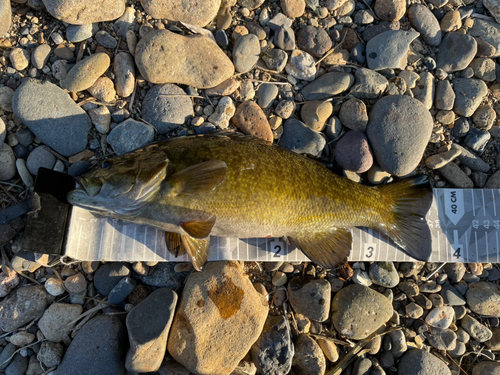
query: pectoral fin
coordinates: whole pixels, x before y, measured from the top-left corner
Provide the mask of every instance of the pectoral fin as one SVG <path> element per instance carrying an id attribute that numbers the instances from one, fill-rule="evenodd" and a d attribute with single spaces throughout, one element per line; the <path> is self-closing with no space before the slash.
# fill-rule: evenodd
<path id="1" fill-rule="evenodd" d="M 194 268 L 198 271 L 201 271 L 204 265 L 208 259 L 209 254 L 210 242 L 210 237 L 199 239 L 193 238 L 185 234 L 181 236 L 181 241 L 184 248 L 190 258 Z"/>
<path id="2" fill-rule="evenodd" d="M 184 169 L 170 176 L 168 180 L 171 187 L 170 194 L 179 195 L 187 195 L 205 193 L 213 190 L 221 184 L 225 179 L 227 175 L 227 167 L 225 162 L 217 160 L 211 160 L 194 165 Z"/>
<path id="3" fill-rule="evenodd" d="M 165 239 L 167 247 L 170 253 L 171 253 L 176 257 L 185 253 L 185 249 L 182 245 L 181 239 L 181 235 L 177 233 L 171 232 L 165 232 Z"/>
<path id="4" fill-rule="evenodd" d="M 188 235 L 197 239 L 203 239 L 209 236 L 216 219 L 215 215 L 213 215 L 206 220 L 196 220 L 185 222 L 180 223 L 180 225 Z"/>
<path id="5" fill-rule="evenodd" d="M 341 267 L 346 263 L 351 249 L 352 241 L 352 234 L 347 228 L 332 228 L 330 232 L 325 232 L 309 235 L 306 237 L 287 237 L 299 248 L 315 263 L 329 269 Z"/>

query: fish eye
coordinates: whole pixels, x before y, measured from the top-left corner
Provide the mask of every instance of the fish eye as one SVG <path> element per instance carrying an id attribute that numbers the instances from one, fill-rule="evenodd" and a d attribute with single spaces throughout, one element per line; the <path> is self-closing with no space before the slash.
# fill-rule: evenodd
<path id="1" fill-rule="evenodd" d="M 109 161 L 104 161 L 101 166 L 102 169 L 106 169 L 110 167 L 111 166 L 111 162 Z"/>

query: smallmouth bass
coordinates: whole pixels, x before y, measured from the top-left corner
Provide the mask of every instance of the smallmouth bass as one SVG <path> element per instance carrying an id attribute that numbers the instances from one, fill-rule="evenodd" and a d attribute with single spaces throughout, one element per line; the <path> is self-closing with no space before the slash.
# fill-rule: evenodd
<path id="1" fill-rule="evenodd" d="M 428 259 L 432 250 L 430 232 L 424 217 L 432 202 L 432 194 L 429 189 L 421 187 L 422 178 L 412 178 L 377 187 L 368 187 L 336 175 L 318 162 L 267 142 L 235 134 L 211 135 L 173 138 L 146 147 L 128 154 L 104 161 L 101 167 L 86 174 L 78 179 L 80 187 L 71 191 L 67 198 L 70 203 L 101 214 L 140 224 L 146 224 L 165 231 L 165 237 L 169 250 L 175 253 L 187 252 L 195 268 L 200 270 L 208 258 L 210 236 L 229 237 L 281 237 L 297 246 L 314 262 L 326 268 L 335 268 L 345 264 L 351 248 L 352 236 L 348 227 L 360 226 L 373 228 L 389 236 L 398 246 L 412 257 L 422 260 Z"/>

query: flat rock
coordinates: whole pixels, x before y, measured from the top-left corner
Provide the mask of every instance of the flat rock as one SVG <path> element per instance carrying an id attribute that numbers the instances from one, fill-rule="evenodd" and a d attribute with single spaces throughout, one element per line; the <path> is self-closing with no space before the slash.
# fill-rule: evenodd
<path id="1" fill-rule="evenodd" d="M 414 98 L 420 101 L 424 105 L 426 109 L 430 110 L 434 102 L 435 90 L 434 76 L 429 72 L 421 72 L 420 75 L 420 79 L 415 87 L 412 91 Z"/>
<path id="2" fill-rule="evenodd" d="M 425 375 L 429 374 L 438 375 L 451 375 L 451 372 L 445 363 L 432 354 L 424 350 L 412 349 L 404 354 L 399 363 L 398 368 L 398 375 Z"/>
<path id="3" fill-rule="evenodd" d="M 53 303 L 44 313 L 38 322 L 38 326 L 47 340 L 54 342 L 62 342 L 64 339 L 64 335 L 67 335 L 73 327 L 73 325 L 68 325 L 82 313 L 83 309 L 81 305 L 62 303 Z"/>
<path id="4" fill-rule="evenodd" d="M 442 290 L 441 288 L 440 294 L 443 298 L 444 302 L 446 305 L 455 306 L 462 306 L 466 304 L 466 302 L 462 295 L 450 284 L 446 283 L 442 285 Z M 472 188 L 474 186 L 468 186 L 468 188 Z M 447 165 L 451 165 L 455 163 L 451 163 Z"/>
<path id="5" fill-rule="evenodd" d="M 438 328 L 443 329 L 449 328 L 454 319 L 455 315 L 454 310 L 451 306 L 443 306 L 441 307 L 437 307 L 431 310 L 426 316 L 425 320 L 430 326 Z"/>
<path id="6" fill-rule="evenodd" d="M 440 110 L 452 110 L 454 104 L 455 98 L 455 94 L 449 80 L 443 80 L 437 82 L 436 86 L 435 101 L 435 107 Z"/>
<path id="7" fill-rule="evenodd" d="M 204 27 L 214 19 L 221 5 L 221 0 L 205 1 L 192 1 L 188 2 L 180 0 L 141 0 L 141 3 L 146 13 L 156 19 L 165 19 L 173 21 L 179 21 L 201 27 Z"/>
<path id="8" fill-rule="evenodd" d="M 470 284 L 466 297 L 467 298 L 467 302 L 472 311 L 480 315 L 485 315 L 489 316 L 500 317 L 500 286 L 496 284 L 488 282 L 479 282 Z"/>
<path id="9" fill-rule="evenodd" d="M 172 325 L 167 346 L 169 352 L 175 360 L 181 363 L 189 370 L 194 373 L 229 375 L 243 358 L 260 335 L 268 314 L 268 305 L 264 296 L 257 292 L 239 264 L 235 262 L 208 262 L 202 272 L 191 273 L 184 287 L 183 294 Z M 238 335 L 231 335 L 226 332 L 238 332 Z"/>
<path id="10" fill-rule="evenodd" d="M 267 141 L 272 142 L 273 138 L 272 132 L 265 114 L 258 105 L 258 104 L 252 101 L 245 101 L 237 107 L 235 114 L 232 118 L 232 122 L 244 133 Z"/>
<path id="11" fill-rule="evenodd" d="M 155 132 L 153 127 L 142 122 L 131 119 L 128 119 L 116 126 L 108 135 L 107 142 L 112 146 L 114 151 L 119 155 L 122 155 L 131 151 L 144 147 L 153 141 Z"/>
<path id="12" fill-rule="evenodd" d="M 324 375 L 326 368 L 326 360 L 322 350 L 318 343 L 307 334 L 300 334 L 295 343 L 295 353 L 293 359 L 293 366 L 297 375 Z"/>
<path id="13" fill-rule="evenodd" d="M 492 22 L 476 18 L 475 17 L 473 27 L 468 31 L 468 35 L 479 38 L 484 41 L 492 45 L 497 51 L 490 57 L 495 58 L 500 56 L 500 25 L 496 22 Z"/>
<path id="14" fill-rule="evenodd" d="M 85 150 L 87 145 L 87 138 L 91 125 L 90 119 L 83 109 L 72 100 L 69 95 L 57 86 L 47 81 L 42 83 L 39 81 L 30 79 L 22 83 L 14 95 L 13 104 L 14 114 L 45 144 L 64 156 L 71 156 Z"/>
<path id="15" fill-rule="evenodd" d="M 10 88 L 11 87 L 4 86 L 0 88 L 0 109 L 1 109 L 6 112 L 11 112 L 13 111 L 12 106 L 13 98 L 15 91 Z M 1 136 L 0 140 L 2 140 Z M 1 134 L 1 129 L 0 132 Z"/>
<path id="16" fill-rule="evenodd" d="M 331 300 L 331 285 L 326 279 L 316 279 L 299 277 L 295 277 L 288 282 L 288 295 L 292 306 L 295 311 L 314 321 L 322 322 L 328 319 L 329 315 Z"/>
<path id="17" fill-rule="evenodd" d="M 78 2 L 67 0 L 42 0 L 48 12 L 54 17 L 64 22 L 75 25 L 83 25 L 114 20 L 120 17 L 125 12 L 125 1 L 121 0 L 103 0 L 105 1 L 91 0 Z"/>
<path id="18" fill-rule="evenodd" d="M 176 85 L 172 84 L 166 84 L 164 85 L 157 85 L 148 91 L 142 105 L 142 115 L 145 120 L 156 128 L 158 134 L 165 134 L 173 130 L 186 123 L 189 118 L 194 115 L 192 102 L 183 89 Z"/>
<path id="19" fill-rule="evenodd" d="M 128 371 L 140 373 L 157 371 L 160 367 L 165 354 L 167 343 L 168 334 L 172 323 L 177 302 L 177 294 L 169 288 L 160 288 L 151 293 L 148 297 L 127 314 L 126 324 L 128 332 L 129 341 L 131 346 L 127 354 L 125 365 Z"/>
<path id="20" fill-rule="evenodd" d="M 95 98 L 99 101 L 107 103 L 112 102 L 115 98 L 116 92 L 113 81 L 107 77 L 103 76 L 98 78 L 92 86 L 88 88 L 88 92 Z"/>
<path id="21" fill-rule="evenodd" d="M 287 320 L 284 316 L 268 316 L 263 329 L 258 339 L 251 347 L 251 353 L 252 359 L 257 368 L 260 373 L 267 374 L 285 375 L 289 373 L 291 369 L 294 352 L 294 347 L 292 341 L 292 335 L 290 330 L 290 326 Z"/>
<path id="22" fill-rule="evenodd" d="M 481 103 L 484 96 L 489 92 L 486 84 L 484 81 L 476 79 L 457 78 L 453 80 L 453 87 L 456 97 L 453 110 L 455 113 L 461 116 L 468 117 L 472 116 Z"/>
<path id="23" fill-rule="evenodd" d="M 282 9 L 285 14 L 289 17 L 295 18 L 298 17 L 302 16 L 305 10 L 306 4 L 304 0 L 281 0 L 280 3 Z"/>
<path id="24" fill-rule="evenodd" d="M 472 375 L 500 375 L 500 363 L 496 362 L 486 361 L 482 361 L 484 362 L 477 363 L 474 367 L 472 371 Z"/>
<path id="25" fill-rule="evenodd" d="M 7 143 L 3 143 L 0 147 L 0 180 L 3 181 L 9 180 L 15 176 L 16 172 L 16 157 L 13 150 Z"/>
<path id="26" fill-rule="evenodd" d="M 333 107 L 331 103 L 327 101 L 308 101 L 304 103 L 301 109 L 301 118 L 304 123 L 309 126 L 314 130 L 318 131 L 322 131 L 325 127 L 325 123 L 331 115 L 333 110 Z"/>
<path id="27" fill-rule="evenodd" d="M 279 141 L 279 145 L 289 149 L 297 153 L 309 154 L 315 156 L 319 156 L 326 144 L 326 141 L 320 133 L 312 129 L 300 121 L 292 118 L 289 118 L 283 125 L 283 133 Z"/>
<path id="28" fill-rule="evenodd" d="M 99 267 L 95 273 L 94 278 L 94 284 L 98 292 L 103 296 L 107 296 L 110 292 L 118 283 L 122 278 L 130 275 L 130 268 L 126 264 L 119 262 L 110 262 L 104 264 Z"/>
<path id="29" fill-rule="evenodd" d="M 68 41 L 72 43 L 76 43 L 81 42 L 92 37 L 94 33 L 96 27 L 98 30 L 98 24 L 87 24 L 85 25 L 69 25 L 66 29 L 66 37 Z M 40 69 L 42 68 L 37 68 Z"/>
<path id="30" fill-rule="evenodd" d="M 260 53 L 260 45 L 259 40 L 257 36 L 253 34 L 248 34 L 242 36 L 238 39 L 234 45 L 233 52 L 233 58 L 234 66 L 237 72 L 241 73 L 245 73 L 250 71 L 255 65 L 259 59 Z"/>
<path id="31" fill-rule="evenodd" d="M 28 286 L 22 287 L 12 292 L 0 302 L 0 328 L 6 332 L 13 331 L 25 324 L 42 315 L 46 308 L 49 302 L 49 295 L 42 286 L 36 285 L 32 285 Z"/>
<path id="32" fill-rule="evenodd" d="M 454 350 L 456 346 L 457 336 L 452 330 L 448 329 L 444 329 L 429 327 L 429 331 L 424 333 L 424 334 L 430 345 L 439 350 Z"/>
<path id="33" fill-rule="evenodd" d="M 403 176 L 413 171 L 420 162 L 432 132 L 433 120 L 428 110 L 419 101 L 408 96 L 401 96 L 395 95 L 382 98 L 375 104 L 370 115 L 371 119 L 367 127 L 367 135 L 377 162 L 386 172 L 399 176 Z"/>
<path id="34" fill-rule="evenodd" d="M 475 39 L 468 35 L 455 32 L 447 34 L 442 41 L 438 48 L 439 50 L 436 60 L 436 67 L 442 69 L 449 73 L 465 69 L 473 59 L 475 57 L 477 50 L 477 43 Z"/>
<path id="35" fill-rule="evenodd" d="M 441 28 L 438 21 L 434 15 L 429 9 L 428 7 L 421 4 L 414 4 L 409 8 L 408 12 L 408 16 L 410 23 L 421 35 L 423 39 L 428 45 L 433 46 L 437 46 L 441 43 L 442 37 Z"/>
<path id="36" fill-rule="evenodd" d="M 304 97 L 307 101 L 326 99 L 342 93 L 350 88 L 354 82 L 354 77 L 350 74 L 335 72 L 327 73 L 319 77 L 304 87 L 301 92 Z"/>
<path id="37" fill-rule="evenodd" d="M 491 339 L 493 334 L 491 330 L 477 320 L 470 316 L 471 315 L 466 314 L 461 320 L 461 327 L 475 340 L 479 342 L 483 342 L 487 341 Z"/>
<path id="38" fill-rule="evenodd" d="M 388 86 L 389 82 L 385 77 L 378 73 L 372 70 L 364 68 L 361 68 L 356 70 L 355 77 L 356 82 L 351 90 L 351 94 L 355 97 L 359 99 L 375 99 L 380 97 L 386 90 Z"/>
<path id="39" fill-rule="evenodd" d="M 410 31 L 390 30 L 377 35 L 368 42 L 366 48 L 366 52 L 368 67 L 373 70 L 390 69 L 405 69 L 407 64 L 407 56 L 410 43 L 421 34 L 411 30 Z"/>
<path id="40" fill-rule="evenodd" d="M 68 348 L 61 363 L 57 369 L 54 375 L 88 375 L 92 374 L 107 375 L 125 375 L 125 357 L 128 345 L 125 326 L 117 316 L 103 315 L 99 315 L 88 322 L 80 329 Z"/>
<path id="41" fill-rule="evenodd" d="M 299 80 L 312 81 L 316 78 L 316 71 L 317 71 L 314 58 L 309 54 L 303 51 L 297 50 L 293 50 L 290 56 L 290 58 L 285 68 L 286 72 L 293 77 Z"/>
<path id="42" fill-rule="evenodd" d="M 358 284 L 354 284 L 341 289 L 334 297 L 332 303 L 332 321 L 337 331 L 342 335 L 350 339 L 359 340 L 367 337 L 374 332 L 389 320 L 393 314 L 393 310 L 391 302 L 387 297 L 367 287 Z"/>
<path id="43" fill-rule="evenodd" d="M 85 90 L 91 87 L 97 80 L 108 68 L 110 64 L 110 57 L 105 53 L 96 53 L 76 63 L 74 67 L 69 71 L 65 78 L 61 82 L 61 87 L 71 92 L 76 92 Z"/>
<path id="44" fill-rule="evenodd" d="M 135 60 L 140 73 L 147 81 L 158 84 L 171 83 L 183 84 L 198 88 L 208 88 L 216 86 L 232 76 L 234 72 L 234 66 L 232 62 L 218 46 L 215 42 L 208 38 L 200 35 L 184 36 L 165 30 L 152 30 L 138 42 L 135 53 Z"/>
<path id="45" fill-rule="evenodd" d="M 10 1 L 6 0 L 1 0 L 0 3 L 0 37 L 4 36 L 8 31 L 10 29 L 11 23 L 12 14 Z"/>

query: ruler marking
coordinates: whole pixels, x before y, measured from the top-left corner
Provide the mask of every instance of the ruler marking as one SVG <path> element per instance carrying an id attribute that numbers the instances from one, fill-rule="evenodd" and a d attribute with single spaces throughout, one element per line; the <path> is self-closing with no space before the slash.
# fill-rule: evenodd
<path id="1" fill-rule="evenodd" d="M 489 263 L 489 249 L 488 238 L 488 234 L 486 230 L 485 234 L 486 244 L 486 262 Z"/>
<path id="2" fill-rule="evenodd" d="M 478 244 L 477 241 L 477 232 L 478 231 L 474 232 L 475 237 L 476 253 L 476 262 L 480 261 L 479 260 Z"/>
<path id="3" fill-rule="evenodd" d="M 476 216 L 475 209 L 475 203 L 474 194 L 474 190 L 471 189 L 472 203 L 473 214 L 474 218 Z"/>
<path id="4" fill-rule="evenodd" d="M 440 240 L 439 231 L 437 231 L 437 239 L 438 253 L 438 257 L 440 264 L 441 262 L 441 257 L 440 244 Z"/>
<path id="5" fill-rule="evenodd" d="M 381 248 L 380 233 L 381 232 L 377 231 L 378 247 L 379 250 Z M 379 261 L 380 257 L 380 251 L 378 251 L 377 254 L 377 262 Z"/>
<path id="6" fill-rule="evenodd" d="M 500 252 L 498 251 L 500 250 L 499 245 L 498 230 L 496 233 L 497 250 L 497 263 L 499 263 L 500 262 L 499 257 Z"/>
<path id="7" fill-rule="evenodd" d="M 483 202 L 483 206 L 485 217 L 487 214 L 485 200 L 484 195 L 484 191 L 482 188 L 481 190 L 482 200 Z"/>
<path id="8" fill-rule="evenodd" d="M 495 218 L 497 216 L 496 209 L 496 201 L 494 195 L 494 191 L 493 189 L 491 190 L 492 196 L 493 206 L 494 210 L 494 214 Z"/>

